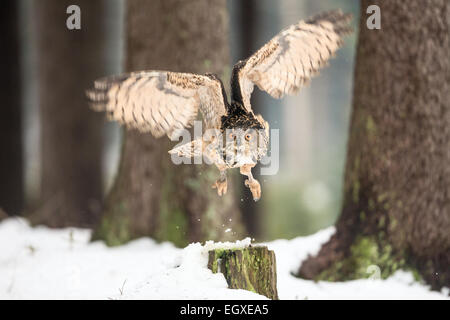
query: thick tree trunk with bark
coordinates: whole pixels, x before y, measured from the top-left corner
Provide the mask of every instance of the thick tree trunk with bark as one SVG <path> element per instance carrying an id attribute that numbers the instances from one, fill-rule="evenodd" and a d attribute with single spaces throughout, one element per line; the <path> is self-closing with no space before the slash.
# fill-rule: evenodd
<path id="1" fill-rule="evenodd" d="M 220 272 L 223 273 L 230 289 L 242 289 L 251 291 L 266 296 L 271 299 L 278 300 L 277 285 L 276 262 L 274 251 L 268 250 L 267 246 L 255 246 L 239 249 L 218 249 L 209 251 L 208 263 L 208 267 L 214 273 Z"/>
<path id="2" fill-rule="evenodd" d="M 218 175 L 217 168 L 204 165 L 174 165 L 167 152 L 176 144 L 165 137 L 156 139 L 149 134 L 141 134 L 135 131 L 126 131 L 119 170 L 115 183 L 107 199 L 101 224 L 94 234 L 92 239 L 103 239 L 110 245 L 117 245 L 139 236 L 149 236 L 159 240 L 169 240 L 181 246 L 193 241 L 214 240 L 234 240 L 242 234 L 240 214 L 234 201 L 232 179 L 229 179 L 229 188 L 227 196 L 219 197 L 211 187 Z M 138 1 L 127 1 L 127 49 L 126 70 L 131 71 L 151 69 L 198 73 L 213 72 L 227 81 L 229 76 L 228 19 L 225 1 L 217 0 L 182 1 L 178 0 Z M 232 231 L 226 232 L 229 227 Z"/>
<path id="3" fill-rule="evenodd" d="M 103 121 L 100 115 L 89 110 L 84 94 L 85 89 L 89 87 L 94 79 L 103 75 L 106 71 L 104 46 L 102 40 L 105 34 L 103 13 L 105 9 L 105 1 L 76 1 L 81 10 L 81 30 L 69 30 L 66 26 L 66 19 L 70 16 L 65 11 L 74 1 L 51 0 L 33 2 L 37 28 L 39 98 L 41 122 L 42 178 L 41 193 L 42 206 L 32 218 L 33 222 L 46 224 L 53 227 L 76 226 L 91 226 L 97 221 L 102 193 L 101 176 L 101 140 Z"/>
<path id="4" fill-rule="evenodd" d="M 20 59 L 19 48 L 20 35 L 19 24 L 19 2 L 14 0 L 8 0 L 3 2 L 0 11 L 0 28 L 2 35 L 2 48 L 0 51 L 0 59 L 2 66 L 2 77 L 0 77 L 0 95 L 1 105 L 0 128 L 0 206 L 11 214 L 20 214 L 23 208 L 23 165 L 21 111 Z"/>
<path id="5" fill-rule="evenodd" d="M 343 280 L 369 276 L 370 265 L 379 266 L 382 277 L 386 277 L 399 268 L 413 268 L 435 288 L 450 286 L 450 63 L 449 55 L 450 25 L 450 4 L 447 0 L 417 1 L 396 1 L 362 1 L 360 31 L 356 63 L 354 96 L 345 180 L 345 195 L 342 213 L 336 225 L 336 234 L 322 248 L 318 255 L 306 261 L 299 270 L 299 275 L 308 278 L 335 280 Z M 381 30 L 369 30 L 366 26 L 366 7 L 376 3 L 381 9 Z"/>

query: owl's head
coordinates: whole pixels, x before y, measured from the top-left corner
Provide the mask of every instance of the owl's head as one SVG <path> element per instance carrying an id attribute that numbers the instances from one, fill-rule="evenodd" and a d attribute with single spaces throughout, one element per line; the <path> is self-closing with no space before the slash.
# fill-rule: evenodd
<path id="1" fill-rule="evenodd" d="M 256 164 L 267 152 L 267 147 L 269 140 L 269 124 L 259 114 L 255 115 L 252 110 L 247 110 L 242 103 L 234 101 L 229 106 L 228 114 L 222 117 L 222 123 L 221 130 L 223 138 L 223 156 L 226 163 L 232 167 L 239 167 L 245 164 Z"/>
<path id="2" fill-rule="evenodd" d="M 267 147 L 269 138 L 266 129 L 248 128 L 237 127 L 228 129 L 225 132 L 224 153 L 227 163 L 234 167 L 238 167 L 247 164 L 256 164 L 267 152 Z"/>

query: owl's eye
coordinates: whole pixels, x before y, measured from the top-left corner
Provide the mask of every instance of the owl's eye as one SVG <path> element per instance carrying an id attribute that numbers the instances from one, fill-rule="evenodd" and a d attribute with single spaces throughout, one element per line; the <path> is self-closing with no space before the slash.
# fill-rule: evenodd
<path id="1" fill-rule="evenodd" d="M 230 133 L 229 136 L 230 139 L 233 139 L 234 135 L 233 133 Z"/>
<path id="2" fill-rule="evenodd" d="M 250 141 L 252 137 L 250 134 L 246 134 L 245 136 L 245 140 L 248 141 Z"/>

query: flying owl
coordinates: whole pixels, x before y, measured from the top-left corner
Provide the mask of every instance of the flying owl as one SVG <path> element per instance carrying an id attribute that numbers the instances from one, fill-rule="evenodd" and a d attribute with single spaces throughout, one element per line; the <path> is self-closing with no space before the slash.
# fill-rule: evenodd
<path id="1" fill-rule="evenodd" d="M 320 14 L 290 26 L 282 31 L 246 60 L 240 61 L 233 66 L 231 77 L 231 102 L 228 101 L 222 81 L 214 74 L 202 75 L 164 71 L 141 71 L 103 78 L 96 81 L 93 89 L 87 91 L 91 106 L 94 110 L 107 112 L 108 118 L 143 132 L 149 132 L 155 137 L 166 135 L 172 139 L 178 138 L 181 132 L 192 125 L 200 109 L 205 129 L 202 137 L 172 149 L 169 153 L 184 157 L 202 156 L 216 165 L 220 172 L 220 177 L 212 187 L 216 188 L 219 196 L 227 192 L 226 170 L 239 167 L 242 174 L 248 177 L 245 181 L 245 185 L 250 188 L 255 202 L 261 198 L 261 188 L 259 183 L 252 175 L 251 170 L 266 153 L 269 140 L 269 125 L 261 115 L 253 112 L 250 100 L 254 85 L 278 99 L 287 94 L 296 94 L 328 61 L 342 45 L 342 37 L 352 31 L 350 25 L 351 15 L 337 10 Z"/>

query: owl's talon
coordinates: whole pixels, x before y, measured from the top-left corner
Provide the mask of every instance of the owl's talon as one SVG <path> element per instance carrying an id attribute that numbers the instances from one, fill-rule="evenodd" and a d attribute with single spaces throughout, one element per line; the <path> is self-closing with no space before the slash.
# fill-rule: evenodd
<path id="1" fill-rule="evenodd" d="M 253 197 L 253 199 L 255 202 L 259 200 L 261 197 L 261 190 L 260 183 L 256 180 L 254 179 L 250 181 L 251 180 L 247 179 L 245 181 L 245 186 L 249 187 Z"/>
<path id="2" fill-rule="evenodd" d="M 212 186 L 213 189 L 217 189 L 217 192 L 219 196 L 225 195 L 227 192 L 227 179 L 222 180 L 220 179 L 216 181 Z"/>

